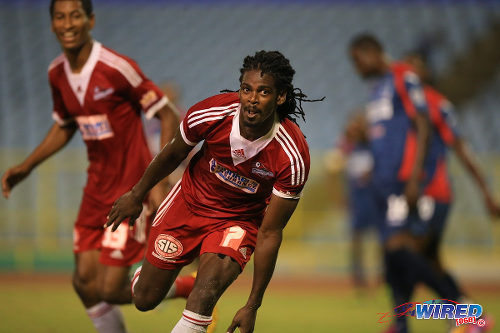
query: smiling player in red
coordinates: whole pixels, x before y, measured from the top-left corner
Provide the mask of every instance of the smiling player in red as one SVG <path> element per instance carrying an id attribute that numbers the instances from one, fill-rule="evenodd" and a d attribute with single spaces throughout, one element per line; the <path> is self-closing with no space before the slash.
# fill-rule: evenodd
<path id="1" fill-rule="evenodd" d="M 116 229 L 125 218 L 134 221 L 141 212 L 143 199 L 148 190 L 175 169 L 197 143 L 203 141 L 203 147 L 191 160 L 180 182 L 174 187 L 161 205 L 152 227 L 144 264 L 133 279 L 134 303 L 139 310 L 146 311 L 154 308 L 159 304 L 182 267 L 199 256 L 200 262 L 197 277 L 182 317 L 172 332 L 204 332 L 211 321 L 212 310 L 221 295 L 241 272 L 253 253 L 255 257 L 255 269 L 252 290 L 246 305 L 238 311 L 228 331 L 232 332 L 239 326 L 241 332 L 253 332 L 257 312 L 274 269 L 283 231 L 298 202 L 309 171 L 309 150 L 304 136 L 295 122 L 295 116 L 304 116 L 301 105 L 305 96 L 291 84 L 295 72 L 286 58 L 279 52 L 261 51 L 245 58 L 241 71 L 239 92 L 216 95 L 198 103 L 189 110 L 173 140 L 154 159 L 139 182 L 116 202 L 109 216 L 108 225 Z"/>
<path id="2" fill-rule="evenodd" d="M 178 120 L 159 88 L 143 74 L 134 61 L 107 48 L 92 38 L 91 33 L 95 20 L 90 0 L 71 0 L 61 1 L 51 0 L 50 7 L 52 29 L 64 52 L 50 64 L 48 74 L 52 94 L 54 123 L 43 141 L 22 163 L 7 170 L 2 178 L 2 190 L 4 197 L 8 197 L 13 187 L 29 175 L 38 165 L 64 147 L 79 129 L 87 149 L 89 163 L 87 180 L 74 230 L 75 271 L 73 277 L 73 285 L 98 332 L 125 332 L 124 323 L 118 308 L 111 304 L 123 304 L 131 302 L 129 271 L 131 265 L 143 258 L 147 227 L 146 213 L 155 209 L 161 199 L 155 202 L 154 198 L 163 198 L 166 192 L 162 183 L 152 191 L 149 197 L 148 208 L 131 231 L 125 226 L 114 233 L 102 228 L 114 201 L 125 191 L 137 182 L 152 158 L 143 132 L 141 113 L 145 113 L 146 118 L 156 117 L 160 119 L 162 129 L 161 140 L 163 145 L 170 140 L 176 129 Z"/>

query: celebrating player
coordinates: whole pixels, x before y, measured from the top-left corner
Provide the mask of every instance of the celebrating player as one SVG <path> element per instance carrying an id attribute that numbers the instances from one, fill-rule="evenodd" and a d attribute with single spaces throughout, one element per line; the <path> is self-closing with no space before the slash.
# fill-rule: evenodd
<path id="1" fill-rule="evenodd" d="M 238 326 L 241 332 L 253 332 L 257 312 L 273 272 L 282 238 L 282 231 L 296 207 L 309 172 L 309 153 L 306 141 L 295 121 L 296 116 L 305 117 L 301 104 L 307 97 L 291 83 L 295 72 L 285 57 L 277 51 L 261 51 L 245 58 L 241 71 L 239 92 L 216 95 L 202 101 L 190 108 L 175 137 L 154 159 L 139 182 L 131 190 L 116 201 L 109 215 L 108 226 L 115 230 L 125 218 L 132 224 L 141 212 L 143 198 L 149 189 L 175 169 L 197 143 L 204 140 L 202 148 L 191 160 L 180 182 L 174 187 L 161 205 L 153 224 L 142 269 L 138 269 L 132 283 L 134 303 L 139 310 L 145 311 L 155 308 L 162 299 L 182 267 L 200 255 L 198 275 L 182 316 L 172 332 L 204 332 L 211 319 L 212 310 L 220 296 L 241 272 L 254 251 L 255 269 L 252 289 L 246 305 L 237 312 L 228 331 L 233 332 Z"/>
<path id="2" fill-rule="evenodd" d="M 447 288 L 445 283 L 434 271 L 428 261 L 412 249 L 412 239 L 408 231 L 411 219 L 418 219 L 417 208 L 417 201 L 420 195 L 421 179 L 423 173 L 429 129 L 426 101 L 418 77 L 406 63 L 390 63 L 386 58 L 381 44 L 373 35 L 363 34 L 354 38 L 350 45 L 350 54 L 358 72 L 364 78 L 372 78 L 374 82 L 371 99 L 366 108 L 369 130 L 370 145 L 374 159 L 374 167 L 372 181 L 376 204 L 379 208 L 378 221 L 384 249 L 384 260 L 386 280 L 391 288 L 396 306 L 407 303 L 410 296 L 406 287 L 417 281 L 422 281 L 438 292 L 443 298 L 456 300 L 458 296 Z M 405 315 L 399 317 L 395 327 L 398 332 L 407 331 Z"/>
<path id="3" fill-rule="evenodd" d="M 178 123 L 176 115 L 169 107 L 169 102 L 158 89 L 141 71 L 134 61 L 111 50 L 91 38 L 91 33 L 95 20 L 90 0 L 59 1 L 51 0 L 50 7 L 52 29 L 64 52 L 52 62 L 48 72 L 53 101 L 53 117 L 55 122 L 42 142 L 22 163 L 7 170 L 2 178 L 2 190 L 4 197 L 8 197 L 13 187 L 28 176 L 34 168 L 65 146 L 79 128 L 87 148 L 89 163 L 87 181 L 74 230 L 74 249 L 76 266 L 73 278 L 73 285 L 94 325 L 99 332 L 125 332 L 124 324 L 118 307 L 110 304 L 131 303 L 130 282 L 128 275 L 131 265 L 143 258 L 147 228 L 147 213 L 155 209 L 167 191 L 161 183 L 152 191 L 148 207 L 131 231 L 125 226 L 114 233 L 102 227 L 114 201 L 125 191 L 137 182 L 152 158 L 147 146 L 141 121 L 141 109 L 150 118 L 154 116 L 160 118 L 162 130 L 161 139 L 163 145 L 172 139 Z M 178 285 L 177 294 L 189 294 L 189 279 L 184 279 L 185 283 Z"/>

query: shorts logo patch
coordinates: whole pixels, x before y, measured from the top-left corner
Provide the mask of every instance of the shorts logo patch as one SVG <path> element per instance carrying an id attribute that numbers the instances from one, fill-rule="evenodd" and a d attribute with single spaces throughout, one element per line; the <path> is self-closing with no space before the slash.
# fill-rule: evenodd
<path id="1" fill-rule="evenodd" d="M 178 257 L 183 251 L 183 247 L 180 241 L 172 236 L 164 234 L 160 234 L 155 241 L 155 252 L 152 254 L 159 258 L 163 260 Z"/>
<path id="2" fill-rule="evenodd" d="M 227 184 L 231 186 L 239 189 L 247 193 L 256 193 L 258 189 L 260 184 L 256 181 L 252 179 L 242 176 L 233 171 L 232 171 L 221 165 L 214 159 L 211 159 L 209 163 L 210 163 L 210 172 L 215 174 L 220 180 Z"/>
<path id="3" fill-rule="evenodd" d="M 119 250 L 113 250 L 115 251 L 111 252 L 110 257 L 114 259 L 124 259 L 123 252 Z"/>
<path id="4" fill-rule="evenodd" d="M 243 247 L 239 249 L 240 253 L 243 255 L 244 259 L 247 259 L 247 248 L 245 247 Z"/>

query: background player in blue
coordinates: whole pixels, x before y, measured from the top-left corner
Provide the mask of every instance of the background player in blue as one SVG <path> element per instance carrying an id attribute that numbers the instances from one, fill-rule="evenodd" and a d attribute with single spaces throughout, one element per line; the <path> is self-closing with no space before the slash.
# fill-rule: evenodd
<path id="1" fill-rule="evenodd" d="M 438 292 L 441 297 L 453 300 L 457 298 L 435 272 L 427 260 L 413 250 L 412 239 L 408 231 L 410 219 L 416 215 L 416 205 L 420 192 L 427 143 L 430 127 L 426 111 L 427 107 L 423 91 L 417 76 L 408 65 L 401 63 L 390 63 L 387 59 L 381 44 L 373 35 L 363 34 L 354 38 L 351 42 L 349 51 L 356 68 L 362 79 L 373 79 L 371 96 L 366 108 L 370 146 L 374 159 L 374 167 L 372 179 L 374 198 L 378 209 L 377 220 L 383 245 L 385 276 L 390 287 L 396 307 L 409 301 L 408 286 L 418 281 L 422 281 Z M 399 316 L 394 327 L 398 332 L 407 332 L 405 316 Z"/>
<path id="2" fill-rule="evenodd" d="M 458 129 L 453 107 L 451 103 L 441 94 L 431 86 L 431 77 L 423 57 L 417 53 L 411 53 L 405 57 L 405 61 L 412 65 L 416 73 L 425 85 L 424 91 L 428 105 L 430 118 L 434 133 L 432 137 L 426 163 L 431 165 L 429 169 L 433 169 L 433 173 L 429 178 L 422 197 L 421 222 L 413 231 L 416 237 L 418 250 L 431 261 L 437 272 L 443 276 L 449 286 L 464 298 L 463 291 L 447 269 L 443 265 L 439 255 L 440 246 L 453 197 L 451 182 L 447 164 L 448 151 L 452 149 L 469 174 L 474 180 L 482 196 L 485 205 L 491 217 L 500 217 L 500 208 L 489 188 L 477 162 Z M 491 324 L 491 319 L 485 321 Z M 468 303 L 462 299 L 461 303 Z"/>
<path id="3" fill-rule="evenodd" d="M 366 120 L 364 114 L 358 112 L 348 120 L 344 132 L 336 149 L 336 156 L 340 157 L 340 160 L 335 158 L 330 162 L 334 163 L 329 167 L 333 173 L 335 171 L 340 171 L 339 166 L 345 170 L 345 175 L 347 184 L 348 200 L 348 207 L 351 237 L 351 275 L 353 282 L 356 287 L 366 287 L 366 279 L 363 267 L 363 236 L 370 228 L 375 227 L 373 216 L 376 208 L 371 191 L 371 175 L 373 168 L 373 158 L 368 143 L 368 139 L 366 133 Z"/>

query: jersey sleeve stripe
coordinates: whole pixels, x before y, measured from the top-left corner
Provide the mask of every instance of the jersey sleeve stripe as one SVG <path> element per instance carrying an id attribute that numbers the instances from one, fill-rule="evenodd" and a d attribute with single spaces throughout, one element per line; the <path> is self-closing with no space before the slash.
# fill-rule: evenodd
<path id="1" fill-rule="evenodd" d="M 303 184 L 305 181 L 305 164 L 301 154 L 295 143 L 286 130 L 282 127 L 281 126 L 279 130 L 285 135 L 285 136 L 291 144 L 293 148 L 293 151 L 295 151 L 297 155 L 300 162 L 301 174 L 301 176 L 299 184 Z"/>
<path id="2" fill-rule="evenodd" d="M 188 124 L 189 124 L 199 119 L 201 119 L 212 116 L 224 115 L 224 114 L 232 112 L 236 110 L 236 108 L 231 108 L 233 109 L 230 109 L 222 111 L 217 111 L 207 112 L 203 114 L 195 116 L 196 117 L 188 117 Z"/>
<path id="3" fill-rule="evenodd" d="M 188 126 L 190 128 L 194 127 L 202 123 L 214 120 L 222 119 L 226 117 L 226 116 L 233 115 L 236 113 L 234 110 L 230 110 L 232 111 L 229 113 L 224 114 L 220 116 L 216 116 L 212 117 L 204 118 L 193 123 Z"/>
<path id="4" fill-rule="evenodd" d="M 185 122 L 181 122 L 180 125 L 180 133 L 182 137 L 186 144 L 190 145 L 191 146 L 195 146 L 198 144 L 195 142 L 193 142 L 188 139 L 184 131 L 183 124 Z"/>
<path id="5" fill-rule="evenodd" d="M 280 191 L 273 187 L 272 193 L 277 196 L 282 198 L 289 199 L 295 199 L 297 200 L 301 198 L 301 191 L 299 194 L 293 195 L 287 194 Z"/>
<path id="6" fill-rule="evenodd" d="M 296 170 L 296 175 L 295 184 L 300 186 L 300 182 L 302 170 L 301 168 L 299 159 L 296 152 L 294 151 L 289 142 L 286 138 L 282 133 L 278 132 L 277 134 L 285 144 L 290 152 L 294 159 Z"/>
<path id="7" fill-rule="evenodd" d="M 291 174 L 291 185 L 296 185 L 296 178 L 295 173 L 296 175 L 295 168 L 295 161 L 293 158 L 284 142 L 282 140 L 280 135 L 278 135 L 275 137 L 278 142 L 279 142 L 286 154 L 289 158 L 290 162 Z"/>
<path id="8" fill-rule="evenodd" d="M 195 115 L 200 114 L 211 111 L 224 110 L 233 108 L 239 105 L 239 102 L 226 106 L 221 106 L 213 107 L 196 111 L 190 113 L 188 117 L 189 118 Z"/>
<path id="9" fill-rule="evenodd" d="M 131 64 L 124 59 L 103 48 L 101 54 L 100 60 L 107 65 L 119 71 L 135 89 L 137 87 L 143 82 L 142 78 L 133 67 Z"/>
<path id="10" fill-rule="evenodd" d="M 52 116 L 53 120 L 59 124 L 62 127 L 66 126 L 74 122 L 75 120 L 73 117 L 65 119 L 62 119 L 57 112 L 53 111 Z"/>
<path id="11" fill-rule="evenodd" d="M 146 119 L 152 119 L 157 112 L 168 103 L 168 100 L 166 96 L 163 96 L 161 99 L 151 106 L 148 109 L 145 115 Z"/>

